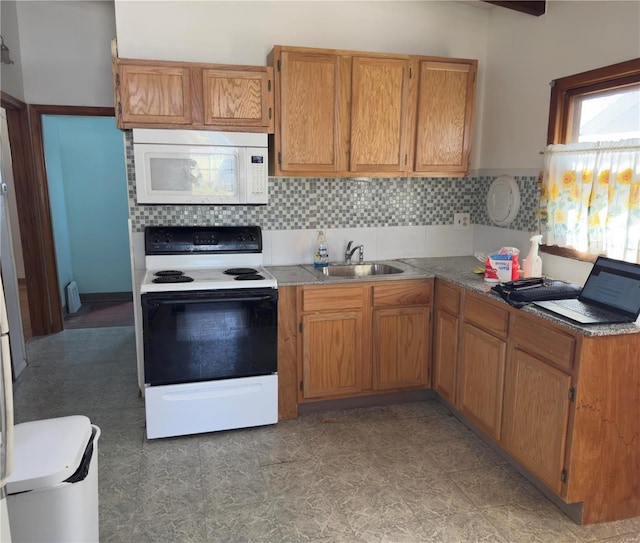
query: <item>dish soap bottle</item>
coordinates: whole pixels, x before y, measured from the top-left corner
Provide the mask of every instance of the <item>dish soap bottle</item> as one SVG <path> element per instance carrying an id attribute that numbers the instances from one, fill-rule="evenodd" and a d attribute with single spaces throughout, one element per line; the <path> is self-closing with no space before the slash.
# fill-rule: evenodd
<path id="1" fill-rule="evenodd" d="M 531 246 L 524 263 L 524 278 L 535 277 L 542 277 L 542 260 L 538 253 L 538 249 L 539 245 L 542 241 L 542 235 L 535 235 L 530 238 Z"/>
<path id="2" fill-rule="evenodd" d="M 325 235 L 321 229 L 317 234 L 315 246 L 314 263 L 314 268 L 320 268 L 327 267 L 329 262 L 328 244 Z"/>

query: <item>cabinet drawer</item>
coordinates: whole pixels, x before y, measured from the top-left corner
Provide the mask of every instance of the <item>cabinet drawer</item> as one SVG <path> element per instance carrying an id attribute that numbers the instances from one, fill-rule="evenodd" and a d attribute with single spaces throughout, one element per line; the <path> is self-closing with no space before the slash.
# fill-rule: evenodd
<path id="1" fill-rule="evenodd" d="M 360 286 L 355 286 L 351 287 L 326 287 L 308 288 L 304 289 L 303 294 L 302 311 L 317 311 L 341 309 L 356 309 L 363 308 L 364 304 L 364 287 Z"/>
<path id="2" fill-rule="evenodd" d="M 431 298 L 431 284 L 422 282 L 398 282 L 398 283 L 379 285 L 373 285 L 373 304 L 375 307 L 396 306 L 423 305 L 428 304 Z"/>
<path id="3" fill-rule="evenodd" d="M 472 294 L 468 294 L 465 299 L 464 310 L 464 320 L 467 322 L 472 322 L 480 328 L 500 336 L 505 337 L 507 332 L 509 315 L 508 310 L 499 307 L 487 301 L 482 300 Z"/>
<path id="4" fill-rule="evenodd" d="M 441 281 L 438 281 L 437 286 L 437 303 L 440 308 L 444 309 L 453 314 L 458 315 L 460 306 L 461 291 L 457 288 Z"/>
<path id="5" fill-rule="evenodd" d="M 513 340 L 522 349 L 566 370 L 572 370 L 576 343 L 575 337 L 539 323 L 537 319 L 518 315 L 513 328 Z"/>

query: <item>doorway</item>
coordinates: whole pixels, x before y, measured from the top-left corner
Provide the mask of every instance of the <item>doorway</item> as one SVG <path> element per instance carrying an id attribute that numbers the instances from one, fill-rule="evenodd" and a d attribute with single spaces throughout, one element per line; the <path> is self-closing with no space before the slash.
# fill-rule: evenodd
<path id="1" fill-rule="evenodd" d="M 120 279 L 127 275 L 125 290 L 116 294 L 131 293 L 131 278 L 127 222 L 128 214 L 128 202 L 124 155 L 124 141 L 122 132 L 116 128 L 113 108 L 29 105 L 31 131 L 33 135 L 34 163 L 38 188 L 43 237 L 42 249 L 45 263 L 43 279 L 45 283 L 50 320 L 45 334 L 61 331 L 64 327 L 65 305 L 68 309 L 67 287 L 70 282 L 68 272 L 78 273 L 86 279 L 76 282 L 78 296 L 82 287 L 86 296 L 112 294 L 114 290 L 113 285 L 100 292 L 95 292 L 96 284 L 92 279 L 116 266 Z M 82 229 L 86 227 L 95 236 L 116 234 L 117 241 L 95 243 L 93 236 L 70 235 L 78 226 L 69 228 L 66 198 L 73 200 L 72 206 L 78 209 Z M 105 139 L 101 141 L 90 129 L 86 138 L 78 138 L 68 127 L 90 125 L 100 117 L 108 117 L 105 121 L 109 127 L 98 130 Z M 65 176 L 71 171 L 80 181 L 61 199 L 60 192 L 65 192 L 56 179 L 62 170 Z M 58 246 L 66 254 L 73 246 L 80 248 L 81 258 L 76 261 L 58 253 Z M 92 258 L 83 257 L 84 250 L 91 253 L 95 246 L 106 243 L 107 250 L 100 255 L 94 252 Z M 113 162 L 121 172 L 105 177 L 104 171 Z M 103 197 L 111 201 L 115 196 L 117 204 L 101 205 Z M 94 157 L 79 168 L 85 153 Z M 93 213 L 86 214 L 89 205 L 96 206 Z M 60 127 L 67 135 L 60 137 Z M 61 222 L 63 233 L 57 232 Z M 54 212 L 57 205 L 63 212 Z M 103 266 L 97 271 L 96 262 Z M 59 270 L 59 262 L 64 264 Z M 59 152 L 65 155 L 64 161 Z"/>
<path id="2" fill-rule="evenodd" d="M 123 304 L 131 300 L 131 271 L 128 232 L 128 203 L 123 134 L 116 126 L 114 117 L 53 115 L 45 114 L 41 117 L 43 143 L 60 300 L 60 305 L 64 315 L 64 328 L 93 323 L 97 326 L 117 319 L 124 309 Z M 105 314 L 103 319 L 86 319 L 87 309 L 93 308 Z"/>

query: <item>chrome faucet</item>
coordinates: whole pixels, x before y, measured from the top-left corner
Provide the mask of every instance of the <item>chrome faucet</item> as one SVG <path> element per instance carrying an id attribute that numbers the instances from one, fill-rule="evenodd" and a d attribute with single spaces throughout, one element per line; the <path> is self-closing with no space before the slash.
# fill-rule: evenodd
<path id="1" fill-rule="evenodd" d="M 364 261 L 364 245 L 358 245 L 352 248 L 353 241 L 349 241 L 346 248 L 345 252 L 344 257 L 345 264 L 352 264 L 351 260 L 356 250 L 359 250 L 358 261 L 361 265 Z"/>

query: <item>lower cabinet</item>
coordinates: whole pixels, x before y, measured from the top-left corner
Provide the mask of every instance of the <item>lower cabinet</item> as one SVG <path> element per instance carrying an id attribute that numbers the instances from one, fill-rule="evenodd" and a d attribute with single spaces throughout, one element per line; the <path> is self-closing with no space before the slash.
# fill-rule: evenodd
<path id="1" fill-rule="evenodd" d="M 352 395 L 360 392 L 367 386 L 363 379 L 363 336 L 362 311 L 343 311 L 341 312 L 324 312 L 304 315 L 302 319 L 303 329 L 302 341 L 303 361 L 303 394 L 305 398 L 315 398 L 331 396 Z"/>
<path id="2" fill-rule="evenodd" d="M 504 382 L 506 358 L 506 342 L 482 330 L 473 324 L 465 323 L 463 327 L 458 407 L 462 413 L 498 442 L 501 438 Z"/>
<path id="3" fill-rule="evenodd" d="M 460 411 L 496 441 L 500 441 L 501 437 L 508 327 L 509 323 L 509 313 L 503 304 L 473 293 L 466 293 L 463 302 L 463 318 L 459 364 L 458 397 L 456 405 Z"/>
<path id="4" fill-rule="evenodd" d="M 640 388 L 638 380 L 638 353 L 640 349 L 640 334 L 623 332 L 618 335 L 591 334 L 546 319 L 527 310 L 514 309 L 496 299 L 437 279 L 435 287 L 434 389 L 480 431 L 490 438 L 552 493 L 571 506 L 576 519 L 585 524 L 617 520 L 640 515 L 640 462 Z"/>
<path id="5" fill-rule="evenodd" d="M 430 310 L 428 306 L 379 309 L 374 309 L 373 316 L 373 335 L 374 377 L 373 388 L 379 390 L 396 389 L 410 387 L 423 387 L 427 384 L 428 366 L 425 362 L 428 358 Z"/>
<path id="6" fill-rule="evenodd" d="M 460 305 L 462 297 L 462 291 L 459 287 L 437 279 L 435 287 L 434 327 L 433 370 L 433 389 L 451 405 L 455 405 L 456 401 L 459 323 L 460 319 Z"/>
<path id="7" fill-rule="evenodd" d="M 551 489 L 560 495 L 566 478 L 563 474 L 567 441 L 570 402 L 571 376 L 558 370 L 542 360 L 516 347 L 511 351 L 509 360 L 508 389 L 505 406 L 505 446 L 508 452 Z"/>
<path id="8" fill-rule="evenodd" d="M 379 283 L 361 283 L 357 285 L 306 286 L 300 288 L 300 386 L 299 401 L 341 398 L 364 394 L 424 388 L 429 386 L 431 307 L 432 280 L 408 280 Z"/>
<path id="9" fill-rule="evenodd" d="M 279 377 L 286 377 L 281 388 L 280 418 L 295 417 L 298 403 L 394 391 L 426 388 L 430 385 L 429 356 L 433 328 L 433 388 L 480 431 L 493 440 L 537 480 L 567 504 L 578 504 L 578 520 L 585 524 L 617 520 L 640 516 L 640 438 L 640 391 L 638 371 L 639 334 L 633 330 L 613 335 L 590 334 L 543 318 L 526 310 L 516 310 L 497 300 L 438 279 L 435 285 L 434 324 L 430 322 L 433 281 L 414 280 L 283 288 L 279 310 Z"/>

